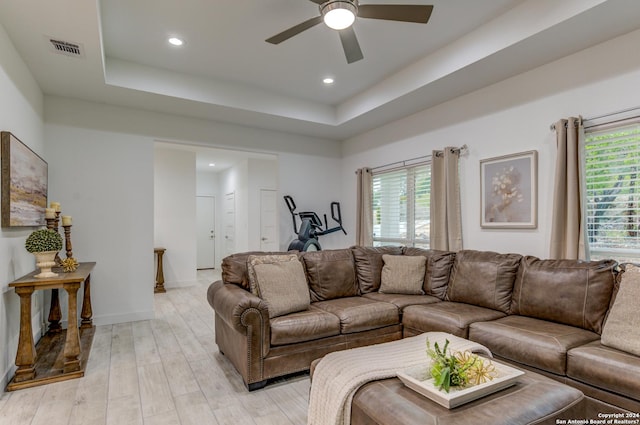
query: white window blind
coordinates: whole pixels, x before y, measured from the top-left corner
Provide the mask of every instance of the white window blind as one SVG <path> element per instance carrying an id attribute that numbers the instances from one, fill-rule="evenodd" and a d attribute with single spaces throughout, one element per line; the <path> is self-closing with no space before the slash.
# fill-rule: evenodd
<path id="1" fill-rule="evenodd" d="M 374 246 L 389 245 L 401 245 L 428 248 L 429 244 L 430 209 L 430 191 L 431 173 L 430 164 L 421 164 L 373 174 L 373 234 Z"/>
<path id="2" fill-rule="evenodd" d="M 640 218 L 640 124 L 632 123 L 600 130 L 585 130 L 585 164 L 587 241 L 591 259 L 614 258 L 620 261 L 638 261 L 640 257 Z"/>

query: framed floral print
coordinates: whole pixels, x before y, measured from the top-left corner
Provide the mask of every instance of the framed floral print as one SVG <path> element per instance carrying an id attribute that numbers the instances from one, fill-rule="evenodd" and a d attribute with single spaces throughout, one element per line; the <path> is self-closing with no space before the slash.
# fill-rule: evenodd
<path id="1" fill-rule="evenodd" d="M 520 153 L 485 159 L 480 161 L 481 203 L 481 228 L 516 228 L 529 229 L 537 227 L 537 151 L 529 151 Z"/>

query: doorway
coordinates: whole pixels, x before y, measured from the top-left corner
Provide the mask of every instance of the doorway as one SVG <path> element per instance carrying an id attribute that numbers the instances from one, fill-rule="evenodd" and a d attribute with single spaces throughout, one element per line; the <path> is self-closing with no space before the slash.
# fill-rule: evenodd
<path id="1" fill-rule="evenodd" d="M 260 189 L 260 251 L 278 251 L 279 245 L 277 225 L 277 190 Z"/>
<path id="2" fill-rule="evenodd" d="M 225 194 L 224 201 L 224 250 L 225 256 L 232 255 L 235 251 L 235 192 L 232 192 Z"/>
<path id="3" fill-rule="evenodd" d="M 215 259 L 215 228 L 215 197 L 211 196 L 196 196 L 196 212 L 197 234 L 197 269 L 214 269 L 216 264 Z"/>

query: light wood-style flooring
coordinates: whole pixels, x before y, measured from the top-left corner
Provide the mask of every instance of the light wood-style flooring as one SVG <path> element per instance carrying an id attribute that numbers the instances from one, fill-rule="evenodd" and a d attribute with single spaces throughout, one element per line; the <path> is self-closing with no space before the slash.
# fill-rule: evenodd
<path id="1" fill-rule="evenodd" d="M 206 291 L 210 283 L 220 278 L 219 272 L 209 270 L 198 272 L 199 285 L 185 288 L 168 289 L 166 294 L 154 294 L 156 318 L 152 320 L 97 327 L 85 377 L 78 379 L 2 394 L 0 398 L 0 425 L 7 425 L 168 425 L 172 424 L 191 425 L 304 425 L 306 421 L 310 381 L 308 375 L 300 375 L 269 384 L 266 388 L 249 393 L 245 388 L 239 375 L 228 360 L 218 351 L 214 338 L 213 312 L 206 299 Z"/>

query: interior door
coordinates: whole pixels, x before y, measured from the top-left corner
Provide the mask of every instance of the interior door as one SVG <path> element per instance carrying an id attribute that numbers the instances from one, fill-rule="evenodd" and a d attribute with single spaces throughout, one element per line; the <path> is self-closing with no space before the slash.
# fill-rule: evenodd
<path id="1" fill-rule="evenodd" d="M 235 253 L 235 192 L 225 194 L 224 202 L 224 250 L 225 256 Z"/>
<path id="2" fill-rule="evenodd" d="M 197 234 L 197 269 L 206 269 L 215 268 L 215 197 L 209 196 L 196 196 Z"/>
<path id="3" fill-rule="evenodd" d="M 278 251 L 279 245 L 277 226 L 277 192 L 274 190 L 269 190 L 263 189 L 260 192 L 260 247 L 261 251 Z"/>

